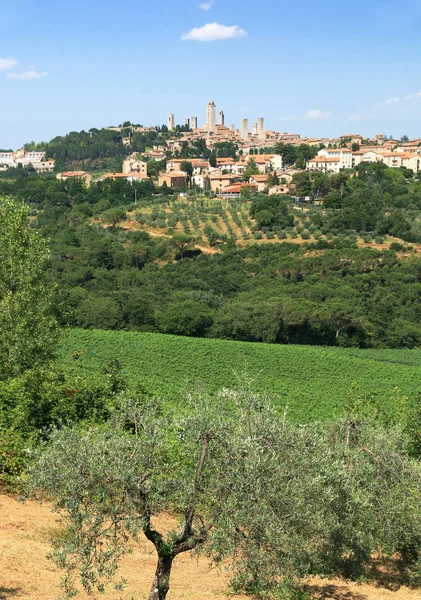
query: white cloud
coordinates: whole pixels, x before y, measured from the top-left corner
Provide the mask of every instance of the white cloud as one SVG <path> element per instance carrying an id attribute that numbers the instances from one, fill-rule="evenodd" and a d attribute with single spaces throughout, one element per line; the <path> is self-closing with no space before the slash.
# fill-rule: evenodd
<path id="1" fill-rule="evenodd" d="M 398 103 L 414 100 L 421 98 L 421 91 L 401 97 L 392 97 L 388 99 L 385 101 L 378 103 L 377 106 L 387 106 L 392 105 Z"/>
<path id="2" fill-rule="evenodd" d="M 387 100 L 379 104 L 382 105 L 388 105 L 393 104 L 400 101 L 402 99 L 399 97 L 392 97 Z"/>
<path id="3" fill-rule="evenodd" d="M 0 58 L 0 70 L 7 70 L 11 69 L 16 66 L 18 62 L 17 59 L 13 58 L 9 57 L 11 58 Z"/>
<path id="4" fill-rule="evenodd" d="M 411 94 L 409 95 L 404 98 L 404 100 L 412 100 L 416 99 L 421 98 L 421 91 L 418 92 L 413 94 Z"/>
<path id="5" fill-rule="evenodd" d="M 209 11 L 212 7 L 213 5 L 213 1 L 208 1 L 210 2 L 203 2 L 200 4 L 200 8 L 205 11 Z"/>
<path id="6" fill-rule="evenodd" d="M 323 111 L 319 109 L 311 109 L 306 113 L 306 117 L 310 119 L 317 120 L 324 120 L 329 119 L 332 115 L 332 113 L 328 111 Z"/>
<path id="7" fill-rule="evenodd" d="M 187 33 L 182 35 L 181 39 L 186 40 L 202 42 L 209 42 L 243 37 L 247 35 L 247 33 L 237 25 L 231 26 L 225 26 L 215 22 L 213 23 L 209 23 L 199 28 L 194 28 Z"/>
<path id="8" fill-rule="evenodd" d="M 21 73 L 15 73 L 17 72 L 10 73 L 6 76 L 9 78 L 24 80 L 28 80 L 46 77 L 49 74 L 46 72 L 41 72 L 34 70 L 28 70 Z"/>

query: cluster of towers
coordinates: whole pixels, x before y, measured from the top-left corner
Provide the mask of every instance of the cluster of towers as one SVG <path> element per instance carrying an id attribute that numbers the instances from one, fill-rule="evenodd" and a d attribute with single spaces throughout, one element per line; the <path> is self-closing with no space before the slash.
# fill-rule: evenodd
<path id="1" fill-rule="evenodd" d="M 198 128 L 197 121 L 197 117 L 193 117 L 190 119 L 191 118 L 186 118 L 184 124 L 190 129 L 196 129 Z M 173 131 L 175 128 L 175 115 L 173 114 L 169 114 L 167 123 L 168 129 L 169 131 Z"/>
<path id="2" fill-rule="evenodd" d="M 208 102 L 206 110 L 206 122 L 204 128 L 209 134 L 215 131 L 216 123 L 216 106 L 214 100 Z M 252 135 L 261 139 L 265 139 L 264 119 L 261 116 L 252 126 Z M 249 135 L 249 126 L 247 118 L 242 118 L 239 132 L 242 139 L 248 139 Z M 194 130 L 198 128 L 197 116 L 190 119 L 186 118 L 185 124 L 188 128 Z M 173 113 L 168 116 L 168 127 L 169 131 L 173 131 L 175 128 L 175 117 Z M 225 126 L 225 118 L 224 111 L 220 109 L 219 113 L 218 126 Z M 229 129 L 232 131 L 236 131 L 235 125 L 230 125 Z"/>
<path id="3" fill-rule="evenodd" d="M 256 122 L 252 124 L 252 136 L 264 140 L 266 136 L 264 125 L 264 118 L 259 117 Z M 247 118 L 243 118 L 241 121 L 240 134 L 242 139 L 248 139 L 249 133 L 249 126 Z"/>

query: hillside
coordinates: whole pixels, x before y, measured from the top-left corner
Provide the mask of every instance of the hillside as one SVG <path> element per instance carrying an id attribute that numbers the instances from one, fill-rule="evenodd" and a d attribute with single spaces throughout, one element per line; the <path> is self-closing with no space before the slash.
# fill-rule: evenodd
<path id="1" fill-rule="evenodd" d="M 67 332 L 60 354 L 60 363 L 71 372 L 88 377 L 104 377 L 101 370 L 108 359 L 114 357 L 120 361 L 123 371 L 133 383 L 142 384 L 149 391 L 173 402 L 180 399 L 185 388 L 201 384 L 211 393 L 237 385 L 237 376 L 246 370 L 254 389 L 269 394 L 280 407 L 288 406 L 288 415 L 300 422 L 333 417 L 341 414 L 343 405 L 354 383 L 359 387 L 352 393 L 357 397 L 376 397 L 387 402 L 397 387 L 406 395 L 411 397 L 420 390 L 419 371 L 421 364 L 421 350 L 363 350 L 308 346 L 279 345 L 181 337 L 160 334 L 107 331 L 89 331 L 73 329 Z"/>
<path id="2" fill-rule="evenodd" d="M 250 215 L 251 202 L 246 200 L 232 200 L 228 202 L 204 197 L 184 199 L 178 196 L 175 200 L 167 199 L 164 203 L 143 206 L 127 212 L 126 218 L 118 225 L 123 231 L 132 231 L 141 230 L 154 237 L 171 238 L 174 233 L 185 233 L 193 237 L 192 245 L 207 253 L 221 252 L 221 242 L 235 239 L 237 246 L 242 247 L 251 244 L 278 243 L 287 242 L 300 245 L 334 238 L 331 234 L 323 235 L 309 220 L 310 209 L 292 205 L 290 211 L 294 215 L 295 226 L 277 233 L 258 229 L 255 220 Z M 352 239 L 361 248 L 389 249 L 393 242 L 405 245 L 404 239 L 387 235 L 378 240 L 354 235 Z M 110 224 L 102 218 L 95 221 L 107 228 Z M 412 245 L 411 251 L 421 251 L 421 245 Z M 319 209 L 312 207 L 313 213 Z"/>

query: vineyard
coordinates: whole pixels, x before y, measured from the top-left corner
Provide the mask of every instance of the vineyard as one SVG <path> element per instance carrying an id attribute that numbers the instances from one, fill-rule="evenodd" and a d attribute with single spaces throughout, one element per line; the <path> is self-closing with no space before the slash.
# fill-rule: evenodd
<path id="1" fill-rule="evenodd" d="M 420 389 L 419 370 L 421 363 L 421 350 L 363 350 L 308 346 L 272 345 L 209 339 L 200 339 L 157 334 L 108 331 L 90 331 L 73 329 L 67 332 L 60 354 L 60 364 L 73 374 L 104 379 L 103 369 L 106 362 L 113 358 L 118 358 L 124 374 L 133 385 L 141 384 L 147 391 L 175 404 L 181 400 L 184 391 L 201 385 L 210 393 L 236 386 L 242 373 L 246 372 L 255 390 L 267 393 L 280 408 L 287 407 L 290 417 L 300 422 L 334 417 L 342 414 L 344 403 L 348 401 L 350 394 L 363 398 L 372 397 L 387 403 L 398 387 L 404 395 L 413 396 Z"/>

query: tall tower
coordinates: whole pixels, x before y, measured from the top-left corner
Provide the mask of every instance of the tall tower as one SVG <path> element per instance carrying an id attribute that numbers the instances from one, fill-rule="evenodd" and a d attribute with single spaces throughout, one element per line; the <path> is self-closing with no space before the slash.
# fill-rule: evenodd
<path id="1" fill-rule="evenodd" d="M 257 119 L 257 131 L 258 137 L 260 140 L 264 140 L 266 137 L 264 125 L 264 118 L 261 117 Z"/>
<path id="2" fill-rule="evenodd" d="M 241 125 L 240 134 L 242 139 L 248 139 L 248 120 L 247 118 L 243 118 L 241 121 Z"/>
<path id="3" fill-rule="evenodd" d="M 235 124 L 231 124 L 229 129 L 234 132 L 236 131 Z"/>
<path id="4" fill-rule="evenodd" d="M 252 134 L 253 136 L 257 136 L 258 132 L 258 123 L 256 122 L 252 124 Z"/>
<path id="5" fill-rule="evenodd" d="M 192 130 L 196 130 L 198 128 L 197 125 L 197 117 L 192 117 L 191 120 L 191 128 Z"/>
<path id="6" fill-rule="evenodd" d="M 173 114 L 169 114 L 168 117 L 168 129 L 169 131 L 173 131 L 175 128 L 175 115 Z"/>
<path id="7" fill-rule="evenodd" d="M 219 112 L 219 125 L 225 125 L 225 121 L 224 112 L 225 111 L 221 110 Z"/>
<path id="8" fill-rule="evenodd" d="M 214 102 L 213 100 L 207 104 L 206 123 L 206 128 L 208 132 L 213 132 L 215 127 L 216 119 L 216 107 Z"/>
<path id="9" fill-rule="evenodd" d="M 185 120 L 185 124 L 190 130 L 190 120 L 191 119 L 187 118 Z"/>

